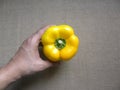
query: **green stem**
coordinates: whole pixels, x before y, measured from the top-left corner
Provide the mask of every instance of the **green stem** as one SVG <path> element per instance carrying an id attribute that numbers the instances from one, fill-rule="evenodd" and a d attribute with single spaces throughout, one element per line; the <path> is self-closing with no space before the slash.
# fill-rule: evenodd
<path id="1" fill-rule="evenodd" d="M 58 38 L 55 42 L 55 44 L 56 48 L 61 49 L 63 49 L 66 45 L 66 41 L 64 39 L 60 38 Z"/>

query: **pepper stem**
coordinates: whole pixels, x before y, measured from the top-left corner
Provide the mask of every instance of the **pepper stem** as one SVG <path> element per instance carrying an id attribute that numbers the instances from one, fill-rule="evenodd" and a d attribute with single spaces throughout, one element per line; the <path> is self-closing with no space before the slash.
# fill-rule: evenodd
<path id="1" fill-rule="evenodd" d="M 63 49 L 66 45 L 66 41 L 64 39 L 60 38 L 56 40 L 55 43 L 56 48 L 61 49 Z"/>

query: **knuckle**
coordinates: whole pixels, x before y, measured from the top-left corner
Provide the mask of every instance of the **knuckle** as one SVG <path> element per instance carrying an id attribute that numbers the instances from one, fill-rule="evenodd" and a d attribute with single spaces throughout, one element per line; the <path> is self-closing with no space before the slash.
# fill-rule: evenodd
<path id="1" fill-rule="evenodd" d="M 28 44 L 31 44 L 32 40 L 32 38 L 29 38 L 27 41 Z"/>
<path id="2" fill-rule="evenodd" d="M 27 46 L 32 47 L 36 44 L 36 40 L 33 36 L 23 41 L 23 45 L 29 47 Z"/>
<path id="3" fill-rule="evenodd" d="M 27 46 L 31 45 L 31 38 L 29 38 L 23 41 L 23 45 Z"/>
<path id="4" fill-rule="evenodd" d="M 36 41 L 35 41 L 34 37 L 32 37 L 27 40 L 27 44 L 32 45 L 34 45 Z"/>

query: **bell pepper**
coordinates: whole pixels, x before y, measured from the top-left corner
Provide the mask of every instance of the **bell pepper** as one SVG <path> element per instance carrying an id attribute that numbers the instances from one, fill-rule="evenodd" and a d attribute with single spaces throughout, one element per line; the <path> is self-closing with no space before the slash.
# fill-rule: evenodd
<path id="1" fill-rule="evenodd" d="M 56 62 L 61 60 L 66 61 L 71 59 L 76 53 L 78 49 L 79 44 L 79 40 L 77 36 L 74 33 L 74 31 L 72 27 L 67 25 L 61 25 L 57 26 L 56 25 L 49 27 L 44 33 L 42 36 L 41 41 L 43 45 L 43 52 L 46 57 L 51 61 Z"/>

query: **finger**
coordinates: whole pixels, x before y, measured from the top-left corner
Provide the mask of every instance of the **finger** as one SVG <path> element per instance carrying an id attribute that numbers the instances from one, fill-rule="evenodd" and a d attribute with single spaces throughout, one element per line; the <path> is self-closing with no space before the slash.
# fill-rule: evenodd
<path id="1" fill-rule="evenodd" d="M 51 67 L 55 67 L 60 65 L 62 63 L 60 62 L 55 62 L 47 61 L 43 61 L 46 66 Z"/>
<path id="2" fill-rule="evenodd" d="M 47 61 L 43 61 L 45 68 L 48 68 L 53 66 L 54 64 L 51 62 Z"/>
<path id="3" fill-rule="evenodd" d="M 37 44 L 38 47 L 41 37 L 47 29 L 51 26 L 53 25 L 48 25 L 38 30 L 33 36 L 34 39 L 36 44 Z"/>
<path id="4" fill-rule="evenodd" d="M 35 34 L 36 35 L 39 37 L 43 36 L 41 35 L 52 25 L 48 25 L 46 26 L 45 26 L 39 29 Z"/>

